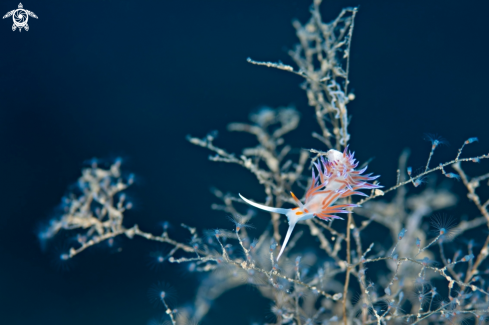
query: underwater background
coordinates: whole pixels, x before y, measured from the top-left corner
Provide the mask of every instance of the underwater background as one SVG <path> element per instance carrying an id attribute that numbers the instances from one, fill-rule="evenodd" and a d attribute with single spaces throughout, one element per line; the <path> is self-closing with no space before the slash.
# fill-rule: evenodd
<path id="1" fill-rule="evenodd" d="M 148 287 L 159 281 L 171 282 L 177 290 L 178 306 L 190 303 L 201 276 L 169 264 L 155 272 L 147 266 L 152 244 L 140 239 L 119 238 L 113 247 L 96 247 L 77 256 L 67 272 L 53 266 L 51 250 L 65 240 L 62 235 L 43 251 L 35 234 L 41 225 L 56 215 L 61 198 L 80 175 L 80 170 L 92 156 L 108 160 L 123 157 L 122 171 L 136 174 L 136 184 L 128 191 L 135 208 L 126 214 L 127 226 L 137 223 L 142 230 L 158 233 L 164 220 L 177 227 L 181 222 L 202 229 L 233 228 L 225 213 L 210 209 L 216 199 L 209 190 L 212 186 L 224 191 L 250 193 L 253 198 L 264 198 L 264 192 L 252 175 L 238 166 L 209 162 L 209 152 L 186 142 L 186 135 L 201 137 L 216 129 L 219 133 L 215 143 L 233 153 L 255 142 L 249 135 L 225 131 L 229 122 L 246 122 L 250 113 L 262 107 L 296 106 L 302 117 L 299 127 L 285 139 L 297 148 L 325 149 L 311 134 L 318 129 L 304 92 L 298 87 L 302 80 L 291 73 L 247 64 L 247 57 L 260 61 L 279 61 L 294 65 L 286 53 L 297 41 L 291 20 L 308 21 L 310 1 L 229 1 L 35 1 L 23 2 L 24 8 L 33 11 L 39 18 L 29 18 L 30 31 L 12 31 L 12 18 L 0 21 L 0 170 L 2 174 L 0 198 L 0 324 L 143 324 L 160 313 L 147 299 Z M 349 105 L 351 148 L 361 162 L 372 158 L 368 171 L 378 174 L 383 185 L 395 184 L 398 158 L 404 148 L 411 148 L 410 164 L 415 168 L 425 165 L 431 144 L 423 140 L 425 132 L 441 135 L 452 145 L 438 148 L 432 164 L 453 159 L 460 145 L 469 137 L 478 137 L 480 142 L 463 150 L 469 157 L 489 149 L 488 111 L 489 67 L 488 61 L 489 1 L 412 1 L 328 1 L 322 3 L 323 20 L 333 20 L 344 6 L 359 6 L 351 49 L 350 88 L 357 98 Z M 251 289 L 243 287 L 230 291 L 215 301 L 203 324 L 247 324 L 270 316 L 270 302 Z M 447 213 L 457 216 L 476 212 L 475 208 L 463 201 Z M 18 7 L 18 2 L 0 0 L 1 15 Z M 257 218 L 253 222 L 257 228 L 265 223 Z"/>

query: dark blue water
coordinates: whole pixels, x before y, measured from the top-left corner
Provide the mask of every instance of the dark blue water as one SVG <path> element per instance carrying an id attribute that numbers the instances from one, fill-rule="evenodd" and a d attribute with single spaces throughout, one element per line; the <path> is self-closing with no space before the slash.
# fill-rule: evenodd
<path id="1" fill-rule="evenodd" d="M 208 151 L 185 142 L 185 135 L 203 136 L 210 130 L 220 130 L 217 144 L 239 154 L 243 145 L 254 144 L 248 135 L 228 133 L 225 128 L 228 122 L 246 121 L 250 112 L 263 104 L 275 107 L 292 104 L 302 113 L 301 126 L 286 139 L 297 147 L 325 149 L 309 135 L 318 130 L 297 76 L 247 63 L 246 58 L 292 63 L 286 52 L 297 42 L 290 20 L 297 18 L 304 23 L 309 17 L 309 1 L 194 1 L 35 1 L 23 2 L 24 8 L 35 12 L 40 19 L 29 18 L 30 31 L 11 32 L 12 18 L 0 20 L 0 204 L 0 311 L 2 324 L 143 324 L 158 313 L 147 300 L 147 289 L 158 280 L 172 281 L 179 292 L 177 300 L 182 305 L 190 302 L 199 276 L 181 276 L 181 268 L 170 266 L 152 273 L 146 264 L 151 244 L 140 239 L 130 240 L 123 238 L 116 244 L 123 250 L 94 249 L 79 256 L 69 272 L 56 272 L 48 253 L 42 253 L 35 234 L 38 223 L 49 219 L 69 185 L 77 179 L 84 161 L 92 157 L 109 158 L 119 156 L 126 158 L 123 169 L 134 173 L 140 178 L 130 192 L 136 208 L 127 215 L 127 226 L 138 223 L 146 231 L 158 231 L 158 223 L 166 220 L 176 225 L 184 223 L 202 228 L 232 228 L 225 214 L 209 209 L 216 200 L 208 190 L 211 186 L 230 191 L 257 191 L 257 196 L 264 196 L 254 177 L 236 166 L 208 162 Z M 422 139 L 425 132 L 440 134 L 453 145 L 436 151 L 434 163 L 453 159 L 458 147 L 469 137 L 479 137 L 480 142 L 466 149 L 465 155 L 488 153 L 489 84 L 487 3 L 471 1 L 357 1 L 327 1 L 322 7 L 325 20 L 332 20 L 344 6 L 360 6 L 353 38 L 350 81 L 357 99 L 349 106 L 351 139 L 350 147 L 361 161 L 373 158 L 370 168 L 386 186 L 395 182 L 398 156 L 406 146 L 412 149 L 411 165 L 418 167 L 425 163 L 431 145 Z M 237 289 L 215 302 L 205 324 L 249 324 L 250 320 L 270 317 L 270 303 L 253 291 Z M 475 209 L 463 200 L 455 214 L 476 214 Z M 18 7 L 16 1 L 0 1 L 1 15 Z"/>

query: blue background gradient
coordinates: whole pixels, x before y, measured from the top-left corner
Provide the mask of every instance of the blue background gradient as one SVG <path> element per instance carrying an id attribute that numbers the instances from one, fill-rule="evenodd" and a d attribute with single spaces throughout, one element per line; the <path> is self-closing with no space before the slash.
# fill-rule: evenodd
<path id="1" fill-rule="evenodd" d="M 294 17 L 305 23 L 309 18 L 310 1 L 260 0 L 119 1 L 23 1 L 24 8 L 35 12 L 40 19 L 29 18 L 30 31 L 11 32 L 12 18 L 0 20 L 0 234 L 0 323 L 8 325 L 27 324 L 145 324 L 151 317 L 162 314 L 147 301 L 147 289 L 161 279 L 175 284 L 179 306 L 191 303 L 200 275 L 184 274 L 181 267 L 169 265 L 155 273 L 148 269 L 147 258 L 153 244 L 140 239 L 119 238 L 116 249 L 98 247 L 79 255 L 69 273 L 54 269 L 49 251 L 43 253 L 36 237 L 36 227 L 55 215 L 55 209 L 70 184 L 78 179 L 83 162 L 93 157 L 105 158 L 124 157 L 123 170 L 137 174 L 138 180 L 129 192 L 136 208 L 127 214 L 126 226 L 136 223 L 145 231 L 160 232 L 159 223 L 166 220 L 175 226 L 182 222 L 200 228 L 232 228 L 224 213 L 209 209 L 217 201 L 208 189 L 213 186 L 225 191 L 250 193 L 248 197 L 258 200 L 266 196 L 254 177 L 237 166 L 208 162 L 208 152 L 185 141 L 186 134 L 202 137 L 210 131 L 220 130 L 216 144 L 238 154 L 243 146 L 255 144 L 252 136 L 226 132 L 227 122 L 246 122 L 250 112 L 265 104 L 274 107 L 292 104 L 302 113 L 301 125 L 285 139 L 298 148 L 326 149 L 309 135 L 318 129 L 297 75 L 246 63 L 246 58 L 292 64 L 286 52 L 297 42 L 291 22 Z M 322 3 L 323 20 L 332 21 L 344 6 L 359 6 L 352 44 L 350 86 L 357 98 L 349 105 L 351 148 L 361 162 L 374 157 L 368 171 L 381 175 L 380 182 L 386 186 L 395 183 L 398 156 L 404 148 L 411 147 L 410 165 L 414 168 L 425 165 L 431 144 L 423 140 L 423 133 L 438 133 L 453 145 L 437 149 L 432 165 L 455 158 L 457 149 L 468 137 L 479 137 L 480 142 L 465 148 L 464 156 L 489 152 L 488 110 L 489 68 L 488 59 L 489 1 L 397 1 L 347 0 Z M 251 289 L 237 288 L 217 300 L 203 324 L 249 324 L 253 320 L 271 319 L 270 302 Z M 463 198 L 454 215 L 478 214 Z M 16 1 L 0 1 L 1 15 L 18 7 Z M 253 221 L 257 230 L 268 221 L 257 218 Z"/>

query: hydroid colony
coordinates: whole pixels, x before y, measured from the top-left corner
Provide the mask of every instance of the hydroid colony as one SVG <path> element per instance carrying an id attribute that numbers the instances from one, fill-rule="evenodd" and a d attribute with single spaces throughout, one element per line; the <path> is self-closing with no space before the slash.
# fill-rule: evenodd
<path id="1" fill-rule="evenodd" d="M 202 138 L 188 137 L 189 142 L 213 152 L 212 161 L 240 165 L 262 186 L 266 199 L 261 205 L 236 194 L 214 189 L 213 193 L 221 203 L 212 205 L 217 214 L 224 212 L 234 218 L 235 230 L 217 229 L 209 217 L 208 231 L 181 224 L 191 236 L 190 242 L 176 236 L 166 222 L 160 235 L 139 229 L 138 225 L 124 225 L 124 213 L 131 207 L 123 193 L 135 178 L 121 173 L 121 160 L 105 167 L 95 162 L 82 171 L 77 190 L 63 199 L 63 212 L 38 233 L 44 244 L 60 232 L 70 232 L 76 242 L 57 256 L 61 262 L 69 261 L 87 249 L 121 236 L 131 238 L 138 236 L 164 245 L 153 264 L 184 264 L 189 272 L 203 274 L 191 306 L 177 309 L 168 298 L 174 296 L 170 285 L 157 285 L 152 290 L 152 300 L 165 308 L 165 321 L 175 324 L 198 323 L 205 319 L 215 299 L 231 289 L 245 285 L 255 286 L 260 295 L 270 300 L 272 316 L 258 323 L 265 324 L 371 324 L 402 323 L 423 324 L 471 322 L 480 323 L 489 317 L 489 305 L 487 261 L 489 240 L 487 233 L 481 233 L 484 239 L 479 242 L 472 240 L 459 241 L 467 231 L 474 231 L 489 224 L 488 199 L 479 195 L 478 188 L 487 186 L 489 173 L 473 176 L 463 168 L 474 163 L 486 164 L 487 154 L 463 159 L 463 147 L 476 142 L 476 137 L 464 141 L 453 160 L 430 167 L 435 150 L 442 141 L 431 136 L 432 147 L 426 167 L 416 174 L 408 164 L 409 153 L 405 152 L 400 156 L 396 183 L 381 190 L 375 176 L 363 175 L 366 167 L 359 167 L 347 149 L 350 138 L 348 105 L 355 97 L 348 89 L 349 58 L 356 8 L 346 8 L 331 22 L 323 23 L 319 8 L 321 1 L 315 0 L 311 8 L 311 19 L 304 24 L 294 21 L 299 43 L 289 53 L 296 67 L 281 63 L 248 61 L 253 64 L 275 68 L 299 76 L 319 127 L 312 137 L 320 141 L 321 150 L 294 150 L 284 142 L 284 136 L 298 128 L 300 115 L 293 107 L 264 108 L 250 116 L 250 123 L 231 123 L 227 129 L 232 132 L 244 132 L 256 137 L 256 146 L 244 148 L 240 154 L 233 154 L 215 144 L 215 134 L 211 133 Z M 455 206 L 458 198 L 446 187 L 421 181 L 436 173 L 466 189 L 468 198 L 480 212 L 458 223 L 449 217 L 437 216 L 437 212 Z M 245 209 L 247 203 L 271 214 L 259 213 L 259 218 L 270 217 L 269 227 L 252 229 L 246 225 L 255 212 Z M 288 216 L 289 229 L 277 255 L 282 236 L 280 226 L 285 220 L 280 214 Z M 372 236 L 379 228 L 389 239 Z M 315 239 L 312 247 L 301 242 L 304 238 Z M 297 196 L 291 193 L 292 187 L 305 190 Z M 418 188 L 408 196 L 407 186 Z M 355 148 L 362 157 L 366 155 L 361 148 Z M 427 229 L 431 217 L 434 231 Z M 258 193 L 247 193 L 247 197 L 256 198 Z M 177 285 L 179 279 L 164 279 Z M 343 213 L 345 221 L 334 221 Z M 300 231 L 292 231 L 300 220 Z M 288 203 L 296 208 L 285 208 Z M 380 174 L 393 171 L 375 171 Z M 227 324 L 234 320 L 222 320 Z"/>

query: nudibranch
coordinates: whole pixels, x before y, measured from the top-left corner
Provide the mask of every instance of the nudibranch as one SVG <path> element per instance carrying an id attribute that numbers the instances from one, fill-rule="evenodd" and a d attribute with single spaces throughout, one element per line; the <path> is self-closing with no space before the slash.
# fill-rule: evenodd
<path id="1" fill-rule="evenodd" d="M 366 171 L 367 167 L 357 170 L 354 169 L 359 165 L 354 158 L 354 153 L 348 152 L 347 148 L 342 152 L 332 149 L 327 152 L 325 156 L 321 156 L 314 164 L 312 171 L 312 180 L 310 186 L 305 194 L 305 203 L 303 203 L 291 192 L 292 197 L 296 203 L 298 207 L 288 209 L 271 207 L 259 204 L 251 201 L 239 194 L 242 199 L 247 203 L 262 210 L 286 215 L 288 219 L 289 227 L 284 241 L 276 260 L 278 260 L 282 254 L 290 238 L 292 232 L 297 222 L 309 219 L 316 217 L 323 220 L 340 219 L 336 214 L 350 212 L 347 208 L 359 207 L 355 204 L 345 204 L 333 205 L 339 198 L 346 198 L 352 195 L 356 195 L 369 196 L 358 190 L 365 189 L 374 189 L 383 187 L 377 184 L 368 183 L 380 176 L 371 176 L 371 174 L 361 175 Z M 318 174 L 316 175 L 314 171 L 314 166 Z"/>

